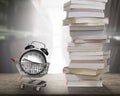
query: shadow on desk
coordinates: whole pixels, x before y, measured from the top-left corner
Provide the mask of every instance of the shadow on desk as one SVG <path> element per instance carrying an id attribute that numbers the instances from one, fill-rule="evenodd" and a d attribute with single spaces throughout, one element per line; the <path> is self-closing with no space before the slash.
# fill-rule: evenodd
<path id="1" fill-rule="evenodd" d="M 99 95 L 100 96 L 104 96 L 102 95 L 107 96 L 111 95 L 109 96 L 113 95 L 111 91 L 104 85 L 102 86 L 104 87 L 90 87 L 88 88 L 84 87 L 74 88 L 76 87 L 70 88 L 68 88 L 68 92 L 71 94 L 78 95 L 82 96 L 81 95 L 83 96 L 86 95 L 84 96 L 89 95 L 87 96 L 91 95 L 89 96 L 95 96 L 93 95 L 98 96 Z"/>

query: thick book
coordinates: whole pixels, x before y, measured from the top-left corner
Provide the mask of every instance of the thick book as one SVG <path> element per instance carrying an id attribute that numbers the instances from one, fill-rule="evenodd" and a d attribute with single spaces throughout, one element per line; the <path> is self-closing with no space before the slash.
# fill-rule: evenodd
<path id="1" fill-rule="evenodd" d="M 92 81 L 94 80 L 89 81 L 85 80 L 86 81 L 67 81 L 67 83 L 66 83 L 68 87 L 103 87 L 103 85 L 102 82 L 103 84 L 102 80 L 96 81 L 97 80 Z"/>
<path id="2" fill-rule="evenodd" d="M 104 18 L 105 14 L 104 16 L 104 12 L 81 12 L 77 11 L 79 12 L 67 12 L 67 18 L 78 17 L 97 17 Z"/>
<path id="3" fill-rule="evenodd" d="M 103 74 L 99 74 L 95 76 L 83 75 L 69 74 L 65 74 L 65 76 L 68 82 L 69 81 L 77 81 L 90 80 L 101 80 L 102 78 L 101 79 L 102 75 Z"/>
<path id="4" fill-rule="evenodd" d="M 71 74 L 84 75 L 95 76 L 99 74 L 103 74 L 104 73 L 109 72 L 109 68 L 108 64 L 105 68 L 101 69 L 93 69 L 79 68 L 73 68 L 65 67 L 63 68 L 63 72 L 66 74 Z"/>
<path id="5" fill-rule="evenodd" d="M 109 21 L 108 18 L 92 18 L 88 17 L 90 18 L 82 17 L 83 18 L 77 17 L 79 18 L 67 18 L 64 20 L 63 21 L 63 25 L 67 25 L 72 23 L 76 23 L 87 24 L 99 24 L 103 23 L 104 24 L 108 24 Z"/>

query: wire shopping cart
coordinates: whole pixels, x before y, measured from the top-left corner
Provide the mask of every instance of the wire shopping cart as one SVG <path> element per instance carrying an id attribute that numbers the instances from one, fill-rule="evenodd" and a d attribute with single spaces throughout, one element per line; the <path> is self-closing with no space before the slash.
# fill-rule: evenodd
<path id="1" fill-rule="evenodd" d="M 26 50 L 27 50 L 26 52 L 22 54 L 19 60 L 14 59 L 16 58 L 11 58 L 9 59 L 15 63 L 18 70 L 21 76 L 20 79 L 21 83 L 20 81 L 20 88 L 23 89 L 26 87 L 24 86 L 31 86 L 35 87 L 35 90 L 38 91 L 43 87 L 45 87 L 47 83 L 46 82 L 46 81 L 34 79 L 37 78 L 41 77 L 47 74 L 49 66 L 49 64 L 46 59 L 45 55 L 48 55 L 49 54 L 44 43 L 37 41 L 33 41 L 31 44 L 26 46 L 25 49 Z M 35 47 L 34 43 L 38 43 L 43 45 L 45 47 L 41 48 Z M 26 77 L 30 79 L 28 80 L 29 81 L 23 80 L 23 78 L 27 78 Z"/>

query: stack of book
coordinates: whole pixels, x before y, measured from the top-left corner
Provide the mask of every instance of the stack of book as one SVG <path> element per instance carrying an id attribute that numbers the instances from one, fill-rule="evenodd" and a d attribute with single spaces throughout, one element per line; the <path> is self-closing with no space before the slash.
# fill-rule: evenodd
<path id="1" fill-rule="evenodd" d="M 64 9 L 67 13 L 66 19 L 63 20 L 63 25 L 65 25 L 69 26 L 70 31 L 70 35 L 72 40 L 68 45 L 68 50 L 70 59 L 69 66 L 65 67 L 63 70 L 64 73 L 66 73 L 67 86 L 70 87 L 101 87 L 103 86 L 102 75 L 107 72 L 109 71 L 109 67 L 107 63 L 107 61 L 110 55 L 110 51 L 109 50 L 104 48 L 105 44 L 109 43 L 109 40 L 107 35 L 105 31 L 105 25 L 108 24 L 108 18 L 105 18 L 104 9 L 105 11 L 105 6 L 107 2 L 107 0 L 70 0 L 70 1 L 64 4 Z"/>

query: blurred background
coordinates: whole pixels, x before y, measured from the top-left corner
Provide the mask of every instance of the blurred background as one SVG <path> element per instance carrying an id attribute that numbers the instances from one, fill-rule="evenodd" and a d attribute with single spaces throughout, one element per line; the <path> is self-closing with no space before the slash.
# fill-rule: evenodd
<path id="1" fill-rule="evenodd" d="M 0 73 L 13 73 L 17 72 L 16 66 L 8 59 L 11 57 L 20 58 L 20 57 L 24 51 L 24 47 L 30 43 L 32 42 L 30 41 L 36 40 L 45 43 L 50 54 L 47 58 L 48 62 L 51 64 L 49 69 L 49 73 L 62 73 L 63 67 L 67 65 L 68 59 L 67 48 L 67 44 L 70 40 L 69 31 L 68 32 L 68 27 L 63 27 L 62 22 L 63 19 L 65 18 L 66 14 L 63 10 L 63 4 L 69 0 L 0 0 Z M 107 18 L 108 17 L 109 19 L 109 23 L 106 27 L 106 31 L 110 38 L 111 42 L 107 47 L 110 48 L 111 52 L 111 56 L 108 62 L 111 66 L 110 67 L 110 72 L 116 73 L 120 73 L 120 17 L 120 0 L 108 0 L 108 4 L 107 2 L 105 13 Z"/>

